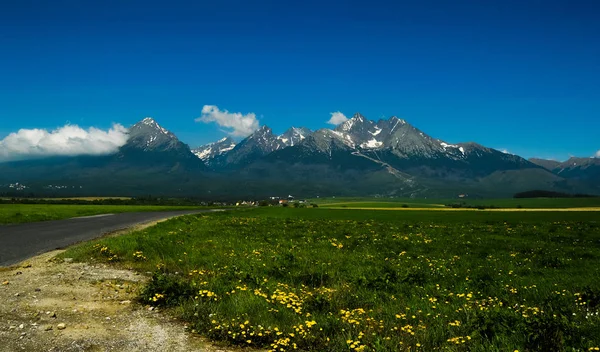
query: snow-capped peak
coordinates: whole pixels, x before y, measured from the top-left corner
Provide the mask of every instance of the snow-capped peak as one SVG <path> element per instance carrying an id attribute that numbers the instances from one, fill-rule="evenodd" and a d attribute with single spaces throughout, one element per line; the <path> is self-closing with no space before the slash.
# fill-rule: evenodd
<path id="1" fill-rule="evenodd" d="M 158 131 L 165 135 L 170 135 L 169 131 L 168 131 L 159 125 L 154 119 L 150 117 L 145 117 L 140 123 Z"/>
<path id="2" fill-rule="evenodd" d="M 236 145 L 235 141 L 229 137 L 225 137 L 216 142 L 205 145 L 200 147 L 193 150 L 192 151 L 196 156 L 205 162 L 209 162 L 214 158 L 227 152 L 233 149 Z"/>
<path id="3" fill-rule="evenodd" d="M 164 146 L 176 146 L 179 141 L 175 135 L 162 127 L 151 117 L 147 117 L 130 127 L 129 132 L 130 138 L 128 142 L 129 145 L 133 145 L 144 150 L 153 150 L 157 148 L 161 148 Z"/>

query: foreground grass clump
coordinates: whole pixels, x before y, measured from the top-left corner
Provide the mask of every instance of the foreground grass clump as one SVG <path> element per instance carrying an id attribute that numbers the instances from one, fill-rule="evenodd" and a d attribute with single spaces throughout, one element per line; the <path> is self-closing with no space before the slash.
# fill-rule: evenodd
<path id="1" fill-rule="evenodd" d="M 327 211 L 314 209 L 310 219 L 271 217 L 267 211 L 190 216 L 171 220 L 140 232 L 82 245 L 65 254 L 77 258 L 116 262 L 155 274 L 140 297 L 145 303 L 174 308 L 196 331 L 213 339 L 243 346 L 262 347 L 276 351 L 302 350 L 321 351 L 432 351 L 588 351 L 600 346 L 600 226 L 594 221 L 535 222 L 535 214 L 521 215 L 528 221 L 462 221 L 457 223 L 388 218 L 381 218 L 377 221 L 358 219 L 354 210 L 336 214 L 337 219 L 328 218 Z M 305 214 L 294 209 L 287 214 Z"/>

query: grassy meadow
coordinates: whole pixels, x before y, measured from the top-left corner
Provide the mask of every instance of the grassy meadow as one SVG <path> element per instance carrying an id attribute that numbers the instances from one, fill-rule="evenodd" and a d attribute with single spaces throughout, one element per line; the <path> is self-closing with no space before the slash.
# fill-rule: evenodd
<path id="1" fill-rule="evenodd" d="M 0 224 L 10 224 L 54 220 L 83 216 L 87 216 L 111 213 L 154 211 L 162 211 L 196 209 L 201 207 L 158 206 L 112 205 L 66 205 L 44 204 L 0 204 Z"/>
<path id="2" fill-rule="evenodd" d="M 264 348 L 274 351 L 554 351 L 593 351 L 600 347 L 600 226 L 598 213 L 562 212 L 541 213 L 447 212 L 418 211 L 398 212 L 321 209 L 261 208 L 218 214 L 187 216 L 167 221 L 139 232 L 82 244 L 62 254 L 77 260 L 98 261 L 154 273 L 152 279 L 140 294 L 141 303 L 167 308 L 189 324 L 191 330 L 214 340 L 245 347 Z"/>
<path id="3" fill-rule="evenodd" d="M 453 204 L 461 204 L 466 207 L 477 207 L 479 206 L 491 208 L 522 208 L 527 209 L 531 208 L 548 209 L 571 208 L 583 208 L 587 207 L 600 208 L 600 197 L 591 197 L 587 198 L 524 198 L 518 199 L 514 198 L 500 199 L 422 199 L 400 198 L 322 198 L 309 200 L 312 203 L 317 203 L 319 207 L 336 208 L 444 208 L 448 205 Z"/>

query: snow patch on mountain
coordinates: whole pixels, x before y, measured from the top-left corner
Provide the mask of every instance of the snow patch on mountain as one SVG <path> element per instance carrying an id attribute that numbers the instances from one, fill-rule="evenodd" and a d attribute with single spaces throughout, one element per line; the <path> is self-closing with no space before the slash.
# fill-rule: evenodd
<path id="1" fill-rule="evenodd" d="M 334 130 L 330 130 L 334 136 L 335 136 L 345 144 L 352 148 L 355 148 L 356 143 L 355 143 L 350 135 L 346 133 L 339 132 Z"/>
<path id="2" fill-rule="evenodd" d="M 374 136 L 376 136 L 380 134 L 382 130 L 381 128 L 376 127 L 376 131 L 374 132 L 369 131 L 370 134 Z"/>
<path id="3" fill-rule="evenodd" d="M 210 156 L 212 152 L 212 148 L 208 148 L 200 151 L 193 151 L 194 154 L 199 158 L 204 161 L 205 160 Z"/>
<path id="4" fill-rule="evenodd" d="M 444 142 L 441 142 L 440 145 L 445 149 L 450 147 L 451 148 L 457 148 L 460 146 L 448 144 Z"/>
<path id="5" fill-rule="evenodd" d="M 346 132 L 351 130 L 353 126 L 355 121 L 354 119 L 350 119 L 342 124 L 341 129 L 341 130 L 346 131 Z"/>
<path id="6" fill-rule="evenodd" d="M 363 148 L 368 149 L 372 149 L 381 147 L 383 144 L 384 143 L 376 140 L 376 139 L 372 139 L 368 141 L 361 144 L 360 146 Z"/>
<path id="7" fill-rule="evenodd" d="M 216 142 L 208 144 L 192 150 L 195 155 L 203 161 L 208 163 L 212 159 L 218 156 L 228 152 L 233 149 L 236 145 L 235 141 L 228 137 L 225 137 Z"/>

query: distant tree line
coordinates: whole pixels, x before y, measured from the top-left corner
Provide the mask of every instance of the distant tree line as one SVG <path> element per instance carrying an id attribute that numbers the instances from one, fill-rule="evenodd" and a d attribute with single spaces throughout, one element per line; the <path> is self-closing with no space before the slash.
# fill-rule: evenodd
<path id="1" fill-rule="evenodd" d="M 567 193 L 550 191 L 542 190 L 533 190 L 517 193 L 512 197 L 517 198 L 585 198 L 594 197 L 596 196 L 585 194 L 571 194 Z"/>
<path id="2" fill-rule="evenodd" d="M 35 193 L 31 192 L 19 191 L 8 191 L 6 192 L 0 192 L 0 197 L 5 198 L 32 198 L 36 196 Z"/>
<path id="3" fill-rule="evenodd" d="M 172 198 L 148 196 L 124 199 L 113 198 L 85 199 L 70 199 L 66 198 L 58 199 L 38 198 L 6 197 L 6 195 L 0 194 L 5 199 L 0 199 L 0 204 L 60 204 L 83 205 L 150 205 L 173 206 L 213 206 L 230 205 L 226 202 L 209 201 L 193 198 Z"/>
<path id="4" fill-rule="evenodd" d="M 458 203 L 452 203 L 444 205 L 447 207 L 454 208 L 480 209 L 478 210 L 491 209 L 500 209 L 500 207 L 492 205 L 472 205 L 468 204 L 465 202 L 462 202 Z M 518 204 L 517 208 L 521 208 L 520 204 L 519 206 Z"/>
<path id="5" fill-rule="evenodd" d="M 280 205 L 279 200 L 269 199 L 265 199 L 267 200 L 262 200 L 257 202 L 258 207 L 259 206 L 275 206 L 290 207 L 290 206 L 294 208 L 305 208 L 309 207 L 316 208 L 318 207 L 318 204 L 314 203 L 310 203 L 288 202 L 281 204 Z"/>

